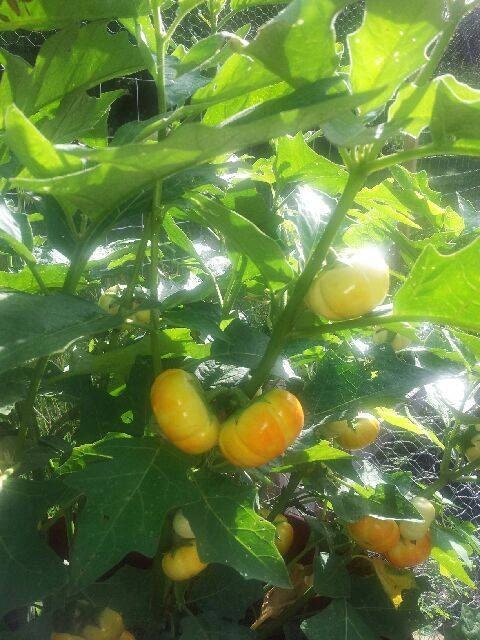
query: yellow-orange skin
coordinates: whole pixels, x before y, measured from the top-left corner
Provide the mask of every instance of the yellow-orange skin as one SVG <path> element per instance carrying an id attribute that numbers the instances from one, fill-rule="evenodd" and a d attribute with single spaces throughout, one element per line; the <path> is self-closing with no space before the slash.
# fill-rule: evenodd
<path id="1" fill-rule="evenodd" d="M 333 320 L 349 319 L 361 316 L 371 311 L 383 302 L 388 292 L 389 286 L 389 267 L 379 253 L 366 250 L 359 250 L 333 268 L 319 273 L 314 280 L 305 298 L 306 305 L 317 315 Z"/>
<path id="2" fill-rule="evenodd" d="M 201 561 L 198 555 L 196 543 L 179 547 L 168 552 L 163 556 L 162 563 L 162 567 L 165 575 L 173 581 L 183 581 L 191 578 L 198 574 L 206 568 L 208 564 Z"/>
<path id="3" fill-rule="evenodd" d="M 275 543 L 278 550 L 282 556 L 287 554 L 292 545 L 294 537 L 294 530 L 292 526 L 284 515 L 279 515 L 275 517 L 274 522 L 276 528 L 275 539 Z"/>
<path id="4" fill-rule="evenodd" d="M 378 553 L 386 553 L 396 545 L 400 539 L 400 532 L 397 523 L 392 520 L 383 520 L 370 516 L 365 516 L 356 522 L 346 525 L 351 537 L 363 548 Z"/>
<path id="5" fill-rule="evenodd" d="M 373 416 L 366 413 L 359 413 L 351 426 L 347 420 L 336 421 L 329 423 L 325 426 L 326 431 L 333 437 L 335 437 L 340 445 L 344 448 L 350 450 L 359 450 L 371 444 L 377 439 L 380 429 L 380 422 Z"/>
<path id="6" fill-rule="evenodd" d="M 109 608 L 106 608 L 99 614 L 98 625 L 86 625 L 82 632 L 83 638 L 86 640 L 119 640 L 119 638 L 124 631 L 124 625 L 122 617 L 119 613 Z"/>
<path id="7" fill-rule="evenodd" d="M 279 389 L 274 389 L 261 396 L 241 412 L 230 417 L 222 424 L 219 439 L 219 446 L 225 458 L 235 466 L 246 468 L 251 467 L 258 467 L 265 464 L 279 455 L 297 438 L 304 424 L 304 416 L 302 406 L 296 397 L 287 391 Z"/>
<path id="8" fill-rule="evenodd" d="M 397 544 L 386 553 L 387 560 L 394 566 L 401 569 L 415 566 L 421 564 L 426 561 L 430 554 L 432 545 L 430 533 L 427 533 L 424 537 L 416 541 L 411 541 L 401 538 Z"/>
<path id="9" fill-rule="evenodd" d="M 133 634 L 132 634 L 128 631 L 126 630 L 120 635 L 119 640 L 136 640 Z"/>
<path id="10" fill-rule="evenodd" d="M 169 441 L 184 452 L 192 454 L 199 454 L 210 450 L 218 442 L 219 426 L 218 419 L 211 413 L 203 396 L 199 385 L 195 376 L 181 369 L 169 369 L 158 375 L 151 388 L 151 403 L 153 412 L 160 428 Z"/>

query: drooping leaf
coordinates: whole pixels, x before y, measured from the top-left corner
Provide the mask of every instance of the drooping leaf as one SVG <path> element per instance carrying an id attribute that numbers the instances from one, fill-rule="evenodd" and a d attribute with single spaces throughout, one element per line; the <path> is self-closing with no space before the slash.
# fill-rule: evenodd
<path id="1" fill-rule="evenodd" d="M 60 0 L 31 0 L 27 3 L 22 0 L 15 0 L 15 2 L 4 4 L 0 9 L 0 13 L 3 17 L 0 21 L 0 30 L 10 30 L 15 31 L 21 29 L 30 30 L 46 30 L 55 29 L 73 23 L 77 23 L 84 19 L 95 20 L 106 18 L 125 17 L 147 14 L 149 10 L 149 4 L 148 0 L 103 0 L 75 0 L 74 4 Z M 18 6 L 18 11 L 14 9 L 14 5 Z"/>
<path id="2" fill-rule="evenodd" d="M 319 613 L 301 623 L 301 628 L 308 640 L 319 640 L 327 635 L 330 640 L 378 640 L 378 636 L 374 630 L 365 622 L 360 613 L 349 604 L 347 600 L 339 599 L 334 599 L 329 606 Z"/>
<path id="3" fill-rule="evenodd" d="M 249 257 L 259 270 L 268 286 L 274 291 L 283 287 L 293 279 L 293 270 L 286 260 L 280 245 L 273 240 L 247 219 L 234 211 L 201 194 L 192 193 L 186 197 L 189 203 L 193 204 L 195 212 L 211 227 L 221 232 L 227 243 L 240 253 Z"/>
<path id="4" fill-rule="evenodd" d="M 348 38 L 351 61 L 350 78 L 354 92 L 364 91 L 374 87 L 382 88 L 380 94 L 361 106 L 359 110 L 364 114 L 380 107 L 392 96 L 401 83 L 426 62 L 425 51 L 428 45 L 437 35 L 442 26 L 443 0 L 427 0 L 419 5 L 415 0 L 406 0 L 400 3 L 385 2 L 381 0 L 367 0 L 365 17 L 362 26 Z"/>
<path id="5" fill-rule="evenodd" d="M 465 549 L 453 535 L 449 531 L 439 527 L 433 528 L 431 557 L 435 560 L 438 565 L 441 575 L 451 578 L 455 578 L 464 584 L 471 588 L 475 588 L 475 583 L 469 575 L 465 567 L 470 568 L 467 553 Z"/>
<path id="6" fill-rule="evenodd" d="M 394 313 L 407 314 L 420 320 L 431 320 L 474 331 L 480 329 L 480 271 L 478 267 L 480 258 L 480 239 L 477 239 L 466 247 L 450 255 L 441 255 L 433 246 L 427 246 L 418 259 L 406 280 L 394 298 Z"/>
<path id="7" fill-rule="evenodd" d="M 29 295 L 21 293 L 0 293 L 0 372 L 19 366 L 32 359 L 60 351 L 79 338 L 95 334 L 120 325 L 123 319 L 108 315 L 101 311 L 97 305 L 79 298 L 59 294 L 48 296 Z"/>
<path id="8" fill-rule="evenodd" d="M 165 517 L 172 508 L 183 506 L 195 493 L 195 486 L 187 479 L 192 459 L 172 447 L 159 443 L 153 439 L 136 439 L 120 436 L 96 444 L 94 450 L 103 456 L 105 461 L 91 464 L 85 469 L 65 477 L 65 483 L 86 496 L 86 505 L 79 516 L 70 570 L 70 579 L 75 588 L 88 585 L 119 561 L 130 551 L 136 551 L 152 558 L 155 554 Z"/>
<path id="9" fill-rule="evenodd" d="M 347 109 L 368 98 L 364 96 L 324 96 L 325 84 L 330 85 L 330 81 L 288 95 L 288 101 L 279 98 L 248 112 L 246 121 L 238 120 L 230 125 L 221 127 L 209 127 L 199 124 L 187 124 L 178 128 L 162 142 L 148 145 L 130 145 L 91 150 L 77 149 L 75 154 L 99 164 L 75 173 L 45 179 L 17 178 L 14 185 L 37 192 L 52 194 L 74 208 L 80 208 L 94 219 L 102 217 L 119 203 L 150 183 L 182 170 L 202 163 L 219 155 L 287 133 L 293 133 L 326 120 L 343 109 Z M 71 156 L 70 150 L 61 153 Z"/>
<path id="10" fill-rule="evenodd" d="M 385 407 L 375 407 L 375 413 L 383 420 L 384 420 L 393 426 L 421 436 L 427 437 L 432 442 L 444 450 L 444 446 L 433 431 L 414 421 L 406 416 L 403 416 L 393 409 Z"/>
<path id="11" fill-rule="evenodd" d="M 0 507 L 2 517 L 0 521 L 0 560 L 2 567 L 0 575 L 0 616 L 13 609 L 31 604 L 35 600 L 43 598 L 60 588 L 66 582 L 66 570 L 60 558 L 49 548 L 39 532 L 37 526 L 40 518 L 44 517 L 48 508 L 67 493 L 60 481 L 44 482 L 35 482 L 19 478 L 6 479 L 1 476 Z"/>
<path id="12" fill-rule="evenodd" d="M 269 70 L 293 86 L 297 86 L 332 76 L 337 67 L 339 59 L 335 46 L 333 23 L 335 15 L 353 0 L 324 0 L 317 2 L 306 0 L 294 0 L 285 9 L 259 29 L 258 34 L 246 49 L 247 54 L 257 59 Z"/>
<path id="13" fill-rule="evenodd" d="M 259 581 L 245 579 L 236 571 L 224 565 L 212 564 L 203 572 L 193 584 L 188 596 L 188 603 L 204 612 L 214 612 L 226 619 L 237 621 L 244 617 L 246 609 L 262 599 L 263 593 L 263 584 Z"/>
<path id="14" fill-rule="evenodd" d="M 332 554 L 320 554 L 314 558 L 314 587 L 317 594 L 332 598 L 349 598 L 351 590 L 350 576 L 345 564 L 345 560 L 340 556 Z"/>
<path id="15" fill-rule="evenodd" d="M 227 565 L 235 569 L 247 579 L 258 579 L 282 587 L 288 587 L 290 583 L 285 565 L 274 543 L 275 528 L 267 521 L 256 514 L 253 509 L 255 495 L 251 488 L 236 482 L 230 478 L 198 473 L 192 477 L 195 491 L 192 497 L 183 504 L 182 509 L 191 525 L 196 537 L 200 557 L 207 562 L 216 562 Z"/>

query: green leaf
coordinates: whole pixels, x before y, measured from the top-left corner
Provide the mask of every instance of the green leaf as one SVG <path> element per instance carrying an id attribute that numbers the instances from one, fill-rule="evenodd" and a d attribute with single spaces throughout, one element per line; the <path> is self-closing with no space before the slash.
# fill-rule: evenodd
<path id="1" fill-rule="evenodd" d="M 34 30 L 45 30 L 56 29 L 71 23 L 79 22 L 84 19 L 95 20 L 106 18 L 125 17 L 147 14 L 149 10 L 149 4 L 148 0 L 91 0 L 77 0 L 73 3 L 67 3 L 63 0 L 32 0 L 27 4 L 22 0 L 15 0 L 0 7 L 0 30 L 8 30 L 15 31 L 21 29 L 29 31 Z"/>
<path id="2" fill-rule="evenodd" d="M 443 0 L 426 0 L 420 4 L 415 0 L 405 0 L 400 3 L 393 3 L 382 0 L 367 0 L 364 22 L 359 29 L 348 37 L 351 62 L 350 78 L 353 92 L 363 91 L 376 87 L 382 88 L 380 94 L 361 106 L 359 111 L 364 114 L 383 106 L 392 96 L 401 83 L 424 64 L 426 60 L 425 51 L 430 42 L 437 36 L 442 27 Z"/>
<path id="3" fill-rule="evenodd" d="M 70 571 L 71 579 L 75 589 L 88 585 L 118 562 L 130 551 L 135 551 L 151 557 L 155 555 L 164 520 L 169 511 L 186 503 L 195 491 L 195 486 L 187 479 L 192 459 L 173 447 L 158 443 L 155 439 L 135 439 L 125 436 L 97 443 L 94 448 L 99 454 L 109 457 L 107 461 L 90 464 L 87 468 L 65 477 L 65 483 L 86 496 L 86 505 L 79 515 Z"/>
<path id="4" fill-rule="evenodd" d="M 132 367 L 137 357 L 151 355 L 151 339 L 147 337 L 121 348 L 111 350 L 105 353 L 96 355 L 85 352 L 76 353 L 72 358 L 67 375 L 70 376 L 92 374 L 96 375 L 114 373 L 121 377 L 126 376 Z M 158 344 L 162 358 L 176 358 L 183 357 L 201 360 L 210 354 L 210 345 L 200 344 L 193 341 L 189 329 L 175 328 L 157 332 Z"/>
<path id="5" fill-rule="evenodd" d="M 15 180 L 15 186 L 36 192 L 52 194 L 74 208 L 80 208 L 94 219 L 100 218 L 111 211 L 119 203 L 156 180 L 212 159 L 220 154 L 234 151 L 289 133 L 293 133 L 322 123 L 345 109 L 350 109 L 360 102 L 366 100 L 369 96 L 325 95 L 325 88 L 331 85 L 331 80 L 290 94 L 286 103 L 282 98 L 270 101 L 248 112 L 248 121 L 238 120 L 233 124 L 221 127 L 211 127 L 198 124 L 187 124 L 176 129 L 162 142 L 146 145 L 129 145 L 104 149 L 77 149 L 75 155 L 99 164 L 66 176 L 62 175 L 45 179 L 19 178 Z M 72 155 L 69 150 L 60 152 L 65 159 Z"/>
<path id="6" fill-rule="evenodd" d="M 123 319 L 108 315 L 102 312 L 97 305 L 75 297 L 58 294 L 49 296 L 29 295 L 21 293 L 0 293 L 0 372 L 19 366 L 32 359 L 60 351 L 79 338 L 92 335 L 120 325 Z"/>
<path id="7" fill-rule="evenodd" d="M 25 267 L 21 271 L 13 272 L 0 271 L 0 290 L 9 290 L 27 293 L 36 293 L 40 292 L 40 286 L 29 268 Z M 37 265 L 36 270 L 41 278 L 47 289 L 61 289 L 64 283 L 68 270 L 67 265 L 49 263 L 51 264 L 41 264 Z"/>
<path id="8" fill-rule="evenodd" d="M 234 211 L 203 195 L 192 193 L 186 196 L 187 201 L 194 205 L 194 210 L 209 227 L 220 231 L 228 244 L 241 254 L 247 256 L 256 266 L 264 278 L 267 286 L 274 291 L 283 287 L 293 279 L 293 271 L 286 259 L 280 245 L 262 231 L 247 219 Z"/>
<path id="9" fill-rule="evenodd" d="M 334 412 L 337 416 L 341 410 L 347 408 L 353 411 L 357 408 L 377 407 L 382 400 L 400 401 L 413 389 L 428 383 L 438 375 L 433 371 L 429 371 L 410 365 L 396 357 L 394 353 L 377 350 L 374 354 L 369 353 L 368 357 L 358 357 L 353 361 L 341 358 L 336 354 L 326 356 L 317 365 L 314 375 L 305 387 L 304 399 L 313 423 L 322 416 Z"/>
<path id="10" fill-rule="evenodd" d="M 342 191 L 347 179 L 348 175 L 345 169 L 313 151 L 300 133 L 293 137 L 289 136 L 280 138 L 277 142 L 274 169 L 280 185 L 290 182 L 305 183 L 334 197 Z"/>
<path id="11" fill-rule="evenodd" d="M 5 118 L 6 132 L 5 140 L 7 144 L 27 169 L 34 175 L 45 177 L 52 175 L 61 175 L 73 171 L 81 171 L 82 163 L 80 159 L 72 157 L 66 157 L 55 148 L 47 139 L 15 105 L 8 107 Z"/>
<path id="12" fill-rule="evenodd" d="M 432 547 L 431 556 L 438 564 L 441 575 L 450 578 L 455 578 L 459 580 L 464 584 L 471 588 L 477 588 L 474 582 L 465 570 L 465 565 L 468 558 L 465 548 L 459 543 L 458 539 L 445 529 L 436 526 L 432 528 Z"/>
<path id="13" fill-rule="evenodd" d="M 378 640 L 378 635 L 367 624 L 362 617 L 346 600 L 340 599 L 335 599 L 329 606 L 319 613 L 301 623 L 301 628 L 308 640 L 320 640 L 327 637 L 331 640 Z"/>
<path id="14" fill-rule="evenodd" d="M 226 619 L 238 621 L 243 618 L 247 609 L 263 598 L 263 586 L 260 581 L 248 580 L 243 577 L 236 571 L 224 565 L 211 564 L 205 569 L 193 583 L 188 594 L 187 604 L 204 612 L 214 612 Z"/>
<path id="15" fill-rule="evenodd" d="M 365 516 L 370 515 L 386 519 L 397 520 L 420 520 L 419 512 L 413 507 L 410 501 L 406 499 L 401 490 L 393 484 L 378 484 L 375 489 L 368 498 L 356 494 L 352 492 L 335 495 L 331 498 L 335 513 L 339 517 L 348 522 L 354 522 Z"/>
<path id="16" fill-rule="evenodd" d="M 465 329 L 477 331 L 480 329 L 480 273 L 479 269 L 480 239 L 476 240 L 466 247 L 450 255 L 441 255 L 433 246 L 427 246 L 416 262 L 407 279 L 394 297 L 394 313 L 401 315 L 405 314 L 422 320 L 430 320 Z"/>
<path id="17" fill-rule="evenodd" d="M 465 84 L 459 82 L 451 76 L 447 76 L 438 83 L 430 126 L 434 143 L 444 147 L 470 145 L 477 149 L 480 141 L 480 126 L 479 122 L 480 106 L 480 91 L 472 88 Z"/>
<path id="18" fill-rule="evenodd" d="M 328 441 L 322 440 L 318 444 L 303 450 L 295 450 L 288 453 L 283 457 L 281 463 L 271 468 L 272 472 L 282 472 L 287 471 L 297 466 L 314 463 L 342 459 L 350 459 L 352 456 L 346 452 L 332 446 Z"/>
<path id="19" fill-rule="evenodd" d="M 0 521 L 0 561 L 2 568 L 0 575 L 0 592 L 2 596 L 0 603 L 0 616 L 15 608 L 30 605 L 35 601 L 46 597 L 61 587 L 66 582 L 66 570 L 61 559 L 49 548 L 37 529 L 38 522 L 45 514 L 48 508 L 66 491 L 59 481 L 45 482 L 35 482 L 17 478 L 6 479 L 1 476 L 2 487 L 0 493 L 0 510 L 2 514 Z"/>
<path id="20" fill-rule="evenodd" d="M 222 616 L 213 614 L 205 614 L 198 616 L 184 617 L 182 620 L 182 632 L 178 640 L 199 640 L 200 637 L 203 640 L 255 640 L 256 634 L 246 626 L 225 620 Z"/>
<path id="21" fill-rule="evenodd" d="M 46 118 L 40 121 L 37 125 L 42 134 L 53 143 L 65 143 L 74 141 L 89 133 L 108 112 L 114 101 L 125 94 L 123 90 L 105 92 L 98 98 L 94 98 L 80 91 L 69 94 L 62 100 L 53 114 L 48 114 Z"/>
<path id="22" fill-rule="evenodd" d="M 0 200 L 0 239 L 7 243 L 13 251 L 14 251 L 27 262 L 31 263 L 35 263 L 35 259 L 27 247 L 23 244 L 21 230 L 13 215 L 3 200 Z M 5 272 L 0 272 L 0 287 L 1 285 L 1 279 L 3 275 L 11 275 Z"/>
<path id="23" fill-rule="evenodd" d="M 334 598 L 350 598 L 351 586 L 350 575 L 345 565 L 345 561 L 342 557 L 332 554 L 320 554 L 314 558 L 314 588 L 318 595 Z"/>
<path id="24" fill-rule="evenodd" d="M 204 561 L 225 564 L 235 569 L 245 578 L 261 580 L 282 587 L 289 588 L 290 582 L 285 565 L 274 543 L 275 527 L 265 519 L 257 515 L 254 510 L 255 490 L 232 479 L 211 474 L 197 473 L 191 477 L 195 492 L 182 506 L 182 510 L 189 521 L 196 537 L 200 558 Z"/>
<path id="25" fill-rule="evenodd" d="M 215 34 L 196 42 L 182 58 L 180 62 L 176 67 L 177 73 L 177 77 L 186 73 L 194 69 L 202 68 L 208 65 L 208 62 L 221 51 L 229 36 L 224 33 Z"/>
<path id="26" fill-rule="evenodd" d="M 444 446 L 433 431 L 416 422 L 392 409 L 384 407 L 376 407 L 375 412 L 379 417 L 381 419 L 387 422 L 391 425 L 400 429 L 426 437 L 443 450 Z"/>
<path id="27" fill-rule="evenodd" d="M 332 76 L 338 65 L 339 59 L 335 46 L 335 38 L 333 23 L 336 14 L 353 0 L 324 0 L 316 2 L 309 0 L 294 0 L 285 9 L 259 29 L 258 34 L 246 49 L 246 53 L 259 61 L 269 70 L 293 86 L 297 86 Z"/>
<path id="28" fill-rule="evenodd" d="M 22 368 L 4 373 L 0 375 L 0 415 L 8 415 L 14 407 L 15 403 L 25 398 L 27 393 L 31 376 L 31 370 Z M 2 452 L 4 455 L 5 449 L 5 438 L 2 438 Z M 13 442 L 16 446 L 16 437 Z M 14 451 L 11 452 L 13 456 Z"/>
<path id="29" fill-rule="evenodd" d="M 35 113 L 44 106 L 62 98 L 73 91 L 86 90 L 112 78 L 128 75 L 146 67 L 138 47 L 131 43 L 126 32 L 122 31 L 114 35 L 108 31 L 106 22 L 94 22 L 82 27 L 70 27 L 56 33 L 47 40 L 40 50 L 31 77 L 31 85 L 27 104 L 17 105 L 27 113 Z"/>

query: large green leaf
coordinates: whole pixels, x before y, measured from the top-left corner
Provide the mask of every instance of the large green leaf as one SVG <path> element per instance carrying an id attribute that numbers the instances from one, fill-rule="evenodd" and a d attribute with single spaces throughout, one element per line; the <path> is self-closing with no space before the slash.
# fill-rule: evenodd
<path id="1" fill-rule="evenodd" d="M 21 271 L 15 272 L 0 271 L 0 290 L 9 290 L 27 293 L 36 293 L 40 292 L 40 286 L 29 268 L 25 267 Z M 67 265 L 50 263 L 51 264 L 37 264 L 36 269 L 38 274 L 41 278 L 47 289 L 62 289 L 68 269 Z"/>
<path id="2" fill-rule="evenodd" d="M 441 255 L 433 246 L 427 246 L 418 259 L 405 282 L 394 297 L 394 312 L 398 314 L 407 314 L 420 320 L 431 320 L 465 329 L 480 330 L 480 239 L 477 239 L 468 246 L 450 255 Z"/>
<path id="3" fill-rule="evenodd" d="M 290 583 L 285 565 L 274 544 L 275 528 L 267 521 L 256 514 L 254 510 L 255 492 L 252 488 L 226 477 L 199 473 L 192 476 L 195 491 L 188 501 L 183 504 L 182 509 L 191 525 L 196 537 L 200 556 L 205 561 L 226 564 L 237 570 L 244 578 L 257 579 L 283 587 L 288 587 Z"/>
<path id="4" fill-rule="evenodd" d="M 18 178 L 14 181 L 16 186 L 36 192 L 52 194 L 73 208 L 79 208 L 94 218 L 100 218 L 126 198 L 156 180 L 207 161 L 221 154 L 234 151 L 289 133 L 296 133 L 301 130 L 318 125 L 344 110 L 350 109 L 369 98 L 369 94 L 358 96 L 343 95 L 327 96 L 324 90 L 333 83 L 327 81 L 318 83 L 295 92 L 286 97 L 269 101 L 248 112 L 245 117 L 222 127 L 210 127 L 199 124 L 188 124 L 178 128 L 162 142 L 145 145 L 128 145 L 124 147 L 88 150 L 84 149 L 58 151 L 65 160 L 74 154 L 99 164 L 66 176 L 52 177 L 46 179 Z"/>
<path id="5" fill-rule="evenodd" d="M 173 447 L 158 443 L 155 439 L 140 439 L 118 436 L 98 443 L 93 447 L 94 451 L 102 456 L 104 461 L 90 464 L 84 469 L 65 477 L 64 483 L 86 496 L 86 505 L 79 515 L 71 564 L 71 580 L 75 588 L 88 585 L 119 561 L 130 551 L 137 551 L 151 557 L 155 554 L 165 518 L 169 511 L 186 503 L 195 495 L 195 488 L 189 480 L 188 475 L 192 459 Z"/>
<path id="6" fill-rule="evenodd" d="M 58 107 L 53 114 L 49 114 L 43 119 L 37 125 L 43 135 L 54 143 L 64 143 L 71 142 L 90 132 L 94 127 L 108 112 L 112 103 L 125 93 L 121 90 L 103 93 L 99 98 L 94 98 L 81 91 L 69 94 L 60 102 Z"/>
<path id="7" fill-rule="evenodd" d="M 62 30 L 51 36 L 41 48 L 31 75 L 31 85 L 27 104 L 17 105 L 29 114 L 37 112 L 41 107 L 55 101 L 76 90 L 87 89 L 113 78 L 130 74 L 144 68 L 145 64 L 138 47 L 131 43 L 126 32 L 120 32 L 114 35 L 107 30 L 107 22 L 96 22 L 80 27 L 72 27 Z"/>
<path id="8" fill-rule="evenodd" d="M 416 0 L 402 0 L 402 2 L 386 2 L 382 0 L 367 0 L 365 17 L 362 26 L 348 37 L 348 41 L 351 59 L 351 69 L 350 74 L 353 92 L 363 91 L 376 87 L 381 88 L 381 93 L 360 107 L 360 113 L 367 113 L 382 106 L 394 93 L 401 83 L 426 62 L 425 51 L 428 45 L 438 34 L 442 26 L 443 0 L 425 0 L 420 3 Z"/>
<path id="9" fill-rule="evenodd" d="M 19 293 L 0 293 L 0 372 L 19 366 L 28 361 L 63 349 L 77 339 L 95 334 L 117 326 L 122 322 L 121 318 L 108 315 L 102 312 L 97 305 L 75 297 L 58 294 L 48 296 L 30 295 Z"/>
<path id="10" fill-rule="evenodd" d="M 31 0 L 28 4 L 23 0 L 13 0 L 12 2 L 2 3 L 0 10 L 0 30 L 10 30 L 15 31 L 19 29 L 32 30 L 46 30 L 55 29 L 74 22 L 79 22 L 84 19 L 95 20 L 106 18 L 138 16 L 149 12 L 149 0 L 76 0 L 70 3 L 63 0 Z"/>
<path id="11" fill-rule="evenodd" d="M 209 226 L 220 231 L 226 242 L 242 255 L 248 256 L 257 267 L 268 285 L 273 291 L 283 287 L 291 281 L 294 274 L 292 268 L 286 260 L 280 245 L 262 231 L 245 217 L 209 198 L 201 194 L 192 193 L 187 196 L 187 200 L 194 205 L 194 209 L 203 221 Z"/>
<path id="12" fill-rule="evenodd" d="M 301 624 L 301 628 L 308 640 L 321 640 L 321 638 L 327 637 L 331 640 L 378 640 L 378 635 L 364 620 L 359 612 L 354 608 L 345 599 L 335 599 L 326 609 L 306 620 Z"/>
<path id="13" fill-rule="evenodd" d="M 402 400 L 406 394 L 414 388 L 428 383 L 436 373 L 413 366 L 395 357 L 393 353 L 378 349 L 375 353 L 370 353 L 364 357 L 358 357 L 354 360 L 336 355 L 328 355 L 318 363 L 314 375 L 305 387 L 305 404 L 308 409 L 311 420 L 314 422 L 323 415 L 334 412 L 338 415 L 342 409 L 360 407 L 364 409 L 377 406 L 384 401 Z"/>
<path id="14" fill-rule="evenodd" d="M 0 575 L 0 617 L 14 608 L 30 605 L 36 600 L 44 598 L 62 586 L 66 580 L 66 570 L 60 558 L 46 545 L 37 528 L 40 518 L 45 516 L 47 509 L 67 494 L 64 488 L 58 480 L 51 482 L 34 482 L 18 478 L 5 479 L 1 477 L 0 510 L 2 514 L 0 521 L 0 561 L 2 568 Z"/>
<path id="15" fill-rule="evenodd" d="M 333 24 L 335 15 L 353 0 L 319 0 L 315 2 L 308 0 L 295 0 L 274 18 L 259 29 L 258 34 L 246 50 L 247 54 L 259 60 L 268 69 L 293 86 L 315 81 L 321 78 L 330 77 L 336 70 L 339 60 L 335 47 Z"/>

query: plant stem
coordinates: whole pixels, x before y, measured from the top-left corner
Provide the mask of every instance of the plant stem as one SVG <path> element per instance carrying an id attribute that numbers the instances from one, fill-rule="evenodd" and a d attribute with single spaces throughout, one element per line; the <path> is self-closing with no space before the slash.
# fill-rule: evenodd
<path id="1" fill-rule="evenodd" d="M 20 425 L 19 434 L 18 445 L 15 458 L 20 459 L 25 447 L 27 439 L 32 432 L 34 433 L 34 440 L 38 439 L 34 409 L 34 405 L 37 393 L 50 356 L 44 356 L 37 360 L 35 367 L 33 371 L 28 392 L 26 398 L 21 404 L 19 408 Z"/>
<path id="2" fill-rule="evenodd" d="M 27 265 L 31 272 L 34 278 L 39 286 L 40 290 L 43 294 L 48 295 L 49 293 L 48 289 L 43 280 L 39 272 L 36 264 L 27 260 Z"/>
<path id="3" fill-rule="evenodd" d="M 265 381 L 282 350 L 283 345 L 292 329 L 296 316 L 303 305 L 303 301 L 314 278 L 322 266 L 329 249 L 339 230 L 358 192 L 362 187 L 366 178 L 366 172 L 362 166 L 358 165 L 350 174 L 344 191 L 327 225 L 321 238 L 313 251 L 296 283 L 286 306 L 276 323 L 266 350 L 250 381 L 246 385 L 246 393 L 252 397 Z"/>
<path id="4" fill-rule="evenodd" d="M 159 234 L 163 224 L 164 214 L 162 203 L 163 182 L 159 180 L 155 183 L 150 224 L 151 256 L 150 298 L 153 305 L 158 304 Z M 157 103 L 160 116 L 167 111 L 167 106 L 165 84 L 165 56 L 168 37 L 165 33 L 159 1 L 155 0 L 152 4 L 157 53 L 156 72 Z M 154 372 L 156 376 L 162 369 L 161 354 L 161 347 L 158 336 L 159 324 L 158 309 L 151 308 L 150 335 Z M 166 137 L 166 130 L 158 131 L 158 141 Z"/>
<path id="5" fill-rule="evenodd" d="M 142 236 L 140 239 L 130 280 L 124 295 L 121 301 L 119 311 L 130 308 L 132 304 L 136 282 L 142 267 L 149 236 L 147 229 L 144 229 Z"/>
<path id="6" fill-rule="evenodd" d="M 430 316 L 427 314 L 421 316 L 405 314 L 397 315 L 378 315 L 372 314 L 370 315 L 343 321 L 328 323 L 308 329 L 291 333 L 290 337 L 291 341 L 300 339 L 321 337 L 326 333 L 336 334 L 348 330 L 370 326 L 380 326 L 398 323 L 431 323 L 437 325 L 445 325 L 472 331 L 477 331 L 479 326 L 453 318 L 434 316 Z"/>

